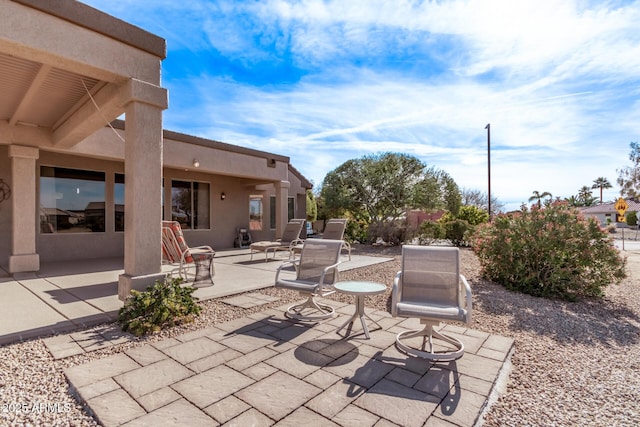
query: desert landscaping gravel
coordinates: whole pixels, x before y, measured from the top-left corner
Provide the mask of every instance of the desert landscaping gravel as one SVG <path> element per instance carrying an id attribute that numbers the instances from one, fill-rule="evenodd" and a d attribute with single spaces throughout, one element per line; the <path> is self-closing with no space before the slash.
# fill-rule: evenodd
<path id="1" fill-rule="evenodd" d="M 511 292 L 481 278 L 479 264 L 474 254 L 465 248 L 461 253 L 464 274 L 471 285 L 473 294 L 473 320 L 471 328 L 516 339 L 512 359 L 512 369 L 505 392 L 491 407 L 484 419 L 484 426 L 639 426 L 640 420 L 640 253 L 624 252 L 628 259 L 628 277 L 622 284 L 609 286 L 605 298 L 572 303 L 552 301 Z M 233 319 L 299 299 L 298 293 L 268 287 L 260 292 L 279 297 L 279 301 L 253 309 L 232 307 L 217 300 L 200 302 L 204 310 L 194 323 L 173 328 L 149 337 L 135 339 L 123 344 L 55 361 L 40 339 L 0 347 L 0 425 L 19 426 L 93 426 L 98 424 L 69 393 L 62 368 L 80 364 L 134 347 Z M 342 273 L 341 279 L 366 279 L 390 284 L 400 267 L 400 248 L 357 246 L 355 252 L 369 255 L 392 256 L 393 261 Z M 389 292 L 367 299 L 367 306 L 389 310 L 390 296 Z M 349 296 L 333 295 L 333 298 L 351 302 Z"/>

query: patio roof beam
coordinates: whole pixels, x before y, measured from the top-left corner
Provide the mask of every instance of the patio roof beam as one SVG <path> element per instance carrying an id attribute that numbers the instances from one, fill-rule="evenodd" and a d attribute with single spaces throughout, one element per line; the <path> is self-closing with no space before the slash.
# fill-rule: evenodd
<path id="1" fill-rule="evenodd" d="M 27 110 L 30 107 L 40 88 L 44 82 L 52 67 L 46 64 L 42 64 L 30 85 L 13 114 L 9 121 L 9 125 L 13 126 L 18 122 L 20 118 Z"/>
<path id="2" fill-rule="evenodd" d="M 53 130 L 53 141 L 55 146 L 59 148 L 69 148 L 78 143 L 102 127 L 106 125 L 124 113 L 126 105 L 135 101 L 155 106 L 164 110 L 168 107 L 167 89 L 135 79 L 130 79 L 122 85 L 108 84 L 91 97 L 56 129 Z"/>

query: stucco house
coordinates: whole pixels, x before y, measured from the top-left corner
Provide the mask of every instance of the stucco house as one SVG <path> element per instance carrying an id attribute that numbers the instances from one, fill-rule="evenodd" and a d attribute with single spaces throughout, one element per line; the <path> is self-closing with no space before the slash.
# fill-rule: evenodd
<path id="1" fill-rule="evenodd" d="M 119 296 L 127 295 L 132 288 L 142 289 L 161 277 L 161 219 L 173 219 L 180 222 L 190 245 L 209 245 L 217 249 L 233 247 L 237 227 L 248 227 L 251 214 L 253 239 L 273 239 L 280 235 L 289 217 L 305 217 L 306 191 L 312 185 L 290 164 L 289 157 L 163 130 L 162 113 L 168 106 L 168 92 L 161 84 L 161 63 L 166 55 L 166 40 L 74 0 L 0 0 L 0 178 L 11 190 L 11 196 L 0 203 L 0 266 L 11 274 L 38 271 L 42 262 L 123 256 L 125 272 L 119 278 Z"/>
<path id="2" fill-rule="evenodd" d="M 616 202 L 605 203 L 588 207 L 582 208 L 581 213 L 585 215 L 585 217 L 597 219 L 601 226 L 606 226 L 610 224 L 616 224 L 618 221 L 618 214 L 614 206 Z M 626 213 L 633 212 L 631 211 L 640 212 L 640 203 L 632 198 L 625 199 L 628 207 Z"/>

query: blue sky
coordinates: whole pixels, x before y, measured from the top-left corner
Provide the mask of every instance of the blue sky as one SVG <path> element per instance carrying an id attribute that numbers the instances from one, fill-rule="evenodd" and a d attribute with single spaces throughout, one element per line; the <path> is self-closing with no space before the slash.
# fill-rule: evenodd
<path id="1" fill-rule="evenodd" d="M 487 191 L 487 123 L 491 123 L 491 192 L 509 209 L 515 209 L 537 191 L 567 198 L 602 175 L 615 186 L 603 194 L 606 201 L 619 195 L 616 170 L 629 165 L 629 142 L 640 140 L 640 2 L 619 1 L 474 0 L 462 1 L 352 0 L 319 1 L 264 0 L 260 1 L 174 0 L 84 0 L 88 4 L 166 39 L 168 54 L 163 64 L 163 86 L 169 90 L 170 107 L 164 114 L 164 128 L 289 156 L 293 165 L 319 188 L 326 174 L 351 158 L 388 151 L 407 153 L 451 174 L 460 187 Z"/>

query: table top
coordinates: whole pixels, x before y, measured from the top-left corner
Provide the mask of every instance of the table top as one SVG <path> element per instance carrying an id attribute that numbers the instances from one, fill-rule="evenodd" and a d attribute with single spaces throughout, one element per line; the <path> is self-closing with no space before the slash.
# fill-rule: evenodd
<path id="1" fill-rule="evenodd" d="M 347 294 L 362 295 L 372 295 L 384 293 L 387 289 L 386 285 L 380 283 L 365 281 L 343 281 L 335 283 L 334 288 L 340 292 Z"/>

